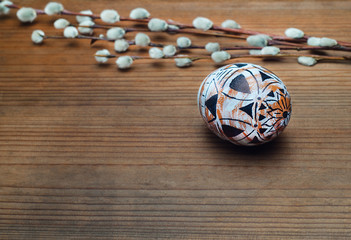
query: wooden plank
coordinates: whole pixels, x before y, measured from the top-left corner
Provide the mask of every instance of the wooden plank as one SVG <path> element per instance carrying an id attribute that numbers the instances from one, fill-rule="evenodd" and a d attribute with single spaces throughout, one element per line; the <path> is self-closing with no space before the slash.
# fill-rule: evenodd
<path id="1" fill-rule="evenodd" d="M 35 29 L 42 29 L 49 35 L 62 34 L 50 26 L 57 17 L 40 16 L 33 24 L 19 24 L 13 10 L 9 17 L 0 17 L 0 239 L 351 239 L 351 109 L 350 104 L 351 76 L 350 63 L 322 63 L 310 68 L 298 65 L 295 58 L 281 61 L 243 60 L 264 66 L 276 73 L 287 85 L 293 101 L 293 114 L 289 126 L 276 141 L 256 148 L 240 148 L 219 139 L 206 129 L 198 112 L 196 99 L 198 88 L 205 76 L 218 67 L 209 61 L 199 61 L 190 68 L 177 69 L 172 60 L 158 61 L 139 60 L 129 71 L 118 71 L 114 63 L 104 66 L 96 65 L 93 54 L 101 48 L 113 49 L 113 43 L 97 42 L 91 47 L 89 41 L 63 40 L 48 40 L 41 46 L 32 45 L 29 34 Z M 62 0 L 63 5 L 70 10 L 90 9 L 99 14 L 104 8 L 114 8 L 125 17 L 134 7 L 145 7 L 156 17 L 189 23 L 197 16 L 209 17 L 218 25 L 224 20 L 234 18 L 245 28 L 281 35 L 287 27 L 302 28 L 308 35 L 335 38 L 341 41 L 350 41 L 351 1 L 237 1 L 195 1 L 124 1 Z M 189 35 L 196 45 L 218 40 L 223 46 L 241 45 L 242 41 L 231 39 Z M 152 32 L 151 39 L 172 45 L 178 36 Z M 16 4 L 44 8 L 46 0 L 31 1 L 14 1 Z M 147 52 L 131 46 L 130 54 L 147 56 Z M 126 37 L 131 40 L 136 33 L 132 33 Z M 75 17 L 67 17 L 73 22 Z"/>

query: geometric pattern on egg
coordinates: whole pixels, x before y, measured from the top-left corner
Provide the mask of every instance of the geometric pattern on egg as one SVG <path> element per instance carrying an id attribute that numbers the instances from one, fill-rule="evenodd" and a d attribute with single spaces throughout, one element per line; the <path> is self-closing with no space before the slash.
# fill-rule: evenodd
<path id="1" fill-rule="evenodd" d="M 291 99 L 286 87 L 282 81 L 272 72 L 260 66 L 248 63 L 237 63 L 222 67 L 214 71 L 207 76 L 200 87 L 198 95 L 198 104 L 201 115 L 209 129 L 221 138 L 238 145 L 253 146 L 265 143 L 274 139 L 285 129 L 289 122 L 291 114 Z"/>

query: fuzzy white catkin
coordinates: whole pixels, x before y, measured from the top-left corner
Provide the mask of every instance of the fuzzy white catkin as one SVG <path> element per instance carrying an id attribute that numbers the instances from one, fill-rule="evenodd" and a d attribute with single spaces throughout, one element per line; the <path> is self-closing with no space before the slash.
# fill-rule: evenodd
<path id="1" fill-rule="evenodd" d="M 320 46 L 321 38 L 315 37 L 309 37 L 307 41 L 307 44 L 311 46 Z"/>
<path id="2" fill-rule="evenodd" d="M 278 47 L 272 46 L 265 46 L 267 47 L 263 47 L 261 50 L 261 55 L 273 55 L 273 56 L 278 54 L 280 53 L 280 49 Z"/>
<path id="3" fill-rule="evenodd" d="M 178 38 L 177 39 L 177 46 L 180 48 L 185 48 L 190 47 L 192 43 L 190 39 L 186 37 L 180 37 Z"/>
<path id="4" fill-rule="evenodd" d="M 10 10 L 10 8 L 6 6 L 8 6 L 14 4 L 10 1 L 5 1 L 7 0 L 0 2 L 0 15 L 5 15 L 9 14 Z"/>
<path id="5" fill-rule="evenodd" d="M 304 32 L 302 30 L 295 28 L 289 28 L 285 30 L 285 34 L 287 37 L 296 39 L 304 37 Z"/>
<path id="6" fill-rule="evenodd" d="M 164 55 L 162 50 L 156 47 L 152 47 L 154 48 L 150 48 L 149 51 L 149 56 L 154 59 L 158 59 L 163 58 Z"/>
<path id="7" fill-rule="evenodd" d="M 176 66 L 181 68 L 183 67 L 187 67 L 192 65 L 192 60 L 188 58 L 175 58 L 174 61 L 175 59 Z"/>
<path id="8" fill-rule="evenodd" d="M 334 39 L 323 37 L 322 37 L 320 41 L 320 46 L 323 47 L 332 47 L 337 45 L 337 41 Z"/>
<path id="9" fill-rule="evenodd" d="M 267 41 L 273 39 L 271 37 L 265 34 L 258 34 L 258 36 L 260 36 L 267 40 Z"/>
<path id="10" fill-rule="evenodd" d="M 315 58 L 311 57 L 300 56 L 299 58 L 298 56 L 298 63 L 300 63 L 302 65 L 308 66 L 312 66 L 316 64 L 317 62 L 317 60 Z"/>
<path id="11" fill-rule="evenodd" d="M 117 27 L 113 27 L 115 28 L 111 28 L 107 31 L 106 36 L 107 34 L 107 39 L 110 40 L 114 40 L 121 39 L 123 38 L 125 34 L 125 30 L 123 28 Z"/>
<path id="12" fill-rule="evenodd" d="M 214 52 L 220 51 L 220 47 L 219 43 L 215 42 L 210 42 L 206 44 L 205 47 L 206 50 L 211 53 Z"/>
<path id="13" fill-rule="evenodd" d="M 135 37 L 135 43 L 137 46 L 141 46 L 144 47 L 148 46 L 151 41 L 148 35 L 144 33 L 137 33 Z"/>
<path id="14" fill-rule="evenodd" d="M 92 18 L 88 16 L 76 16 L 76 19 L 78 23 L 79 23 L 90 20 L 91 22 L 92 20 Z M 82 14 L 87 14 L 91 15 L 94 13 L 90 10 L 84 10 L 79 12 Z"/>
<path id="15" fill-rule="evenodd" d="M 100 15 L 102 21 L 108 23 L 114 23 L 120 21 L 120 17 L 117 11 L 110 9 L 105 9 L 107 10 L 103 10 Z"/>
<path id="16" fill-rule="evenodd" d="M 269 37 L 267 39 L 266 35 L 260 34 L 258 35 L 253 35 L 246 38 L 247 42 L 250 46 L 263 47 L 267 46 L 268 41 Z"/>
<path id="17" fill-rule="evenodd" d="M 149 30 L 152 31 L 156 31 L 154 32 L 160 31 L 164 31 L 168 29 L 168 25 L 167 22 L 161 19 L 155 18 L 153 18 L 149 21 L 148 26 Z"/>
<path id="18" fill-rule="evenodd" d="M 64 31 L 64 36 L 67 38 L 76 38 L 78 36 L 78 32 L 77 28 L 72 26 L 69 26 L 65 28 Z"/>
<path id="19" fill-rule="evenodd" d="M 37 15 L 36 11 L 32 8 L 26 7 L 22 7 L 24 8 L 19 9 L 16 14 L 18 19 L 22 22 L 32 22 L 36 19 Z"/>
<path id="20" fill-rule="evenodd" d="M 170 57 L 175 55 L 176 53 L 176 47 L 172 45 L 168 45 L 163 48 L 163 52 L 166 57 Z"/>
<path id="21" fill-rule="evenodd" d="M 114 48 L 116 52 L 125 52 L 129 47 L 129 43 L 124 39 L 119 39 L 115 41 L 114 44 Z"/>
<path id="22" fill-rule="evenodd" d="M 198 29 L 206 31 L 212 28 L 213 24 L 213 23 L 210 19 L 203 17 L 198 17 L 194 19 L 192 23 L 195 28 Z"/>
<path id="23" fill-rule="evenodd" d="M 130 56 L 123 56 L 119 57 L 116 61 L 116 63 L 119 69 L 125 69 L 130 68 L 131 64 L 132 66 L 133 60 Z"/>
<path id="24" fill-rule="evenodd" d="M 95 55 L 102 55 L 106 56 L 106 57 L 99 56 L 95 56 L 96 61 L 100 63 L 106 63 L 108 61 L 108 57 L 107 57 L 108 55 L 109 57 L 110 53 L 107 49 L 102 49 L 104 50 L 100 50 L 95 53 Z"/>
<path id="25" fill-rule="evenodd" d="M 168 29 L 171 30 L 179 30 L 179 27 L 175 25 L 168 25 Z"/>
<path id="26" fill-rule="evenodd" d="M 83 27 L 78 27 L 79 32 L 82 34 L 89 34 L 89 35 L 93 34 L 93 28 L 85 27 L 88 26 L 93 26 L 96 24 L 93 21 L 89 20 L 82 22 L 78 25 L 81 26 L 85 26 Z"/>
<path id="27" fill-rule="evenodd" d="M 63 29 L 70 25 L 70 22 L 68 20 L 61 18 L 59 19 L 57 19 L 54 23 L 54 27 L 57 29 Z"/>
<path id="28" fill-rule="evenodd" d="M 31 39 L 35 44 L 39 44 L 43 42 L 45 35 L 45 33 L 41 30 L 35 30 L 32 32 Z"/>
<path id="29" fill-rule="evenodd" d="M 44 11 L 47 15 L 52 15 L 61 13 L 64 9 L 63 5 L 60 3 L 54 2 L 50 2 L 45 6 Z"/>
<path id="30" fill-rule="evenodd" d="M 211 55 L 212 60 L 217 63 L 219 63 L 223 62 L 227 60 L 231 57 L 229 53 L 225 51 L 216 51 L 218 52 L 213 52 Z"/>
<path id="31" fill-rule="evenodd" d="M 241 27 L 236 21 L 232 20 L 228 20 L 230 19 L 226 20 L 224 22 L 223 21 L 221 25 L 223 28 L 236 29 L 240 29 Z"/>
<path id="32" fill-rule="evenodd" d="M 142 8 L 137 8 L 133 9 L 130 13 L 130 18 L 135 19 L 145 19 L 149 17 L 150 15 L 150 14 L 146 9 Z"/>
<path id="33" fill-rule="evenodd" d="M 253 49 L 249 51 L 249 54 L 252 55 L 262 55 L 261 50 L 255 49 Z"/>

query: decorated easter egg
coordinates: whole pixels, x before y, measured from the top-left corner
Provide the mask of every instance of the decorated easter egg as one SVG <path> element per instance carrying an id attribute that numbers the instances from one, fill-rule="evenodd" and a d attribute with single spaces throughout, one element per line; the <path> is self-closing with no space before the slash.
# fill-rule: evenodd
<path id="1" fill-rule="evenodd" d="M 291 114 L 291 99 L 286 87 L 282 81 L 277 76 L 267 69 L 257 65 L 246 63 L 237 63 L 222 67 L 214 71 L 207 76 L 200 87 L 198 95 L 198 104 L 200 112 L 208 128 L 221 138 L 238 145 L 252 146 L 262 144 L 272 140 L 278 136 L 285 128 L 289 122 Z"/>

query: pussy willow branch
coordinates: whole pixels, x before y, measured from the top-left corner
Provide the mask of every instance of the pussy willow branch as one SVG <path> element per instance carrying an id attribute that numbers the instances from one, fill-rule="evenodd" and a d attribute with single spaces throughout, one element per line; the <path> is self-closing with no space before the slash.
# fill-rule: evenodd
<path id="1" fill-rule="evenodd" d="M 225 37 L 241 39 L 246 39 L 246 37 L 229 34 L 213 32 L 197 31 L 194 27 L 193 30 L 191 30 L 183 29 L 183 27 L 188 25 L 176 25 L 181 28 L 179 29 L 168 29 L 163 32 L 174 33 L 183 33 L 201 35 L 207 35 L 221 37 Z M 83 16 L 90 17 L 93 19 L 100 19 L 100 16 L 95 14 L 85 14 L 71 11 L 67 10 L 63 10 L 60 14 L 62 15 L 77 16 Z M 126 21 L 142 23 L 147 23 L 151 20 L 150 18 L 144 19 L 135 19 L 124 17 L 120 17 L 120 21 Z M 88 26 L 86 27 L 95 28 L 99 28 L 108 29 L 112 27 L 115 27 L 117 25 L 105 25 L 97 24 L 93 26 Z M 37 13 L 39 15 L 44 15 L 46 14 L 43 10 L 39 9 L 34 9 Z M 7 5 L 7 7 L 16 9 L 20 9 L 21 7 L 17 5 L 11 4 L 13 5 Z M 150 32 L 150 30 L 146 29 L 142 30 L 142 29 L 137 30 L 139 31 L 143 31 Z M 169 24 L 171 24 L 171 21 L 165 21 Z"/>
<path id="2" fill-rule="evenodd" d="M 229 59 L 228 60 L 240 58 L 278 58 L 276 59 L 283 58 L 292 57 L 294 58 L 303 56 L 304 57 L 310 57 L 314 58 L 319 61 L 320 60 L 342 60 L 351 61 L 351 56 L 323 56 L 310 54 L 298 55 L 300 54 L 283 53 L 279 53 L 281 54 L 273 55 L 260 55 L 238 54 L 231 54 Z M 161 59 L 165 59 L 184 58 L 188 58 L 192 60 L 192 61 L 203 60 L 211 60 L 211 57 L 207 55 L 201 55 L 193 56 L 187 55 L 179 54 L 177 55 L 168 57 L 158 58 Z M 95 54 L 94 56 L 99 57 L 116 58 L 119 56 L 117 55 L 112 55 L 114 54 L 106 55 Z M 148 56 L 129 56 L 135 59 L 147 59 L 158 60 Z"/>
<path id="3" fill-rule="evenodd" d="M 331 50 L 342 51 L 346 51 L 351 52 L 351 48 L 349 47 L 333 46 L 335 47 L 295 47 L 283 46 L 278 48 L 281 50 L 293 50 L 297 51 L 316 50 Z M 233 47 L 224 47 L 220 49 L 222 50 L 260 50 L 263 48 L 259 47 L 241 46 L 237 46 Z"/>
<path id="4" fill-rule="evenodd" d="M 240 39 L 245 40 L 246 38 L 242 36 L 238 36 L 229 34 L 212 32 L 199 31 L 195 31 L 186 29 L 169 29 L 171 28 L 167 29 L 163 32 L 170 33 L 183 33 L 199 35 L 206 35 L 218 37 L 224 37 Z M 88 26 L 76 26 L 79 27 L 94 28 L 109 29 L 113 27 L 116 27 L 116 25 L 112 25 L 94 24 L 96 25 Z M 141 28 L 136 29 L 134 28 L 125 28 L 123 29 L 127 32 L 150 32 L 150 30 L 149 29 Z"/>
<path id="5" fill-rule="evenodd" d="M 301 54 L 283 53 L 279 53 L 281 54 L 273 55 L 256 55 L 242 54 L 243 55 L 236 54 L 231 54 L 231 59 L 240 58 L 251 58 L 249 57 L 256 58 L 278 58 L 291 57 L 295 58 L 303 56 L 304 57 L 309 57 L 314 58 L 317 60 L 346 60 L 350 61 L 351 60 L 351 56 L 324 56 L 311 54 L 307 54 L 299 55 Z"/>
<path id="6" fill-rule="evenodd" d="M 273 39 L 268 41 L 268 45 L 287 45 L 299 47 L 298 43 L 299 44 L 303 44 L 307 42 L 309 36 L 305 36 L 301 38 L 297 39 L 287 37 L 273 34 L 256 31 L 243 29 L 235 29 L 225 28 L 215 25 L 210 30 L 220 31 L 226 33 L 242 34 L 247 35 L 251 35 L 264 34 L 269 36 Z M 191 29 L 195 29 L 193 25 L 176 22 L 168 19 L 167 23 L 169 24 L 178 26 L 180 31 L 172 30 L 172 32 L 178 32 L 196 34 L 204 34 L 199 32 L 189 31 L 183 31 L 187 28 Z M 93 19 L 100 19 L 100 16 L 95 14 L 84 14 L 68 10 L 63 10 L 60 15 L 83 16 L 87 16 Z M 126 17 L 120 17 L 120 21 L 125 21 L 143 23 L 148 23 L 152 18 L 142 19 L 134 19 Z M 347 47 L 351 47 L 351 43 L 338 41 L 339 45 Z M 229 35 L 234 36 L 230 34 L 219 34 L 213 33 L 205 35 L 213 35 L 217 36 L 217 35 L 225 37 L 229 37 Z M 19 9 L 20 7 L 14 4 L 7 6 L 10 8 L 14 8 Z M 45 14 L 44 10 L 36 9 L 37 14 Z M 235 36 L 238 38 L 245 39 L 245 37 Z"/>
<path id="7" fill-rule="evenodd" d="M 64 36 L 48 36 L 44 35 L 46 36 L 41 36 L 45 39 L 88 39 L 93 41 L 94 42 L 101 40 L 106 41 L 113 42 L 116 40 L 110 40 L 106 38 L 94 37 L 95 36 L 78 35 L 77 37 L 73 38 L 67 38 Z M 164 47 L 164 45 L 163 44 L 153 43 L 152 42 L 148 44 L 148 46 L 153 47 Z M 136 45 L 135 41 L 134 40 L 131 40 L 127 41 L 129 45 Z"/>
<path id="8" fill-rule="evenodd" d="M 187 58 L 192 59 L 193 57 L 188 55 L 180 54 L 176 54 L 178 55 L 170 56 L 165 56 L 161 58 L 157 58 L 160 59 L 168 59 L 183 58 Z M 154 60 L 158 60 L 149 56 L 129 56 L 135 60 L 139 59 Z M 101 57 L 112 58 L 116 58 L 120 56 L 112 54 L 108 55 L 94 54 L 95 57 Z M 196 58 L 198 58 L 197 56 Z"/>
<path id="9" fill-rule="evenodd" d="M 187 24 L 183 24 L 172 20 L 168 20 L 167 23 L 171 25 L 175 25 L 181 29 L 169 29 L 168 32 L 183 33 L 198 34 L 219 36 L 226 37 L 231 37 L 243 39 L 246 39 L 246 37 L 229 34 L 224 33 L 230 33 L 250 35 L 264 34 L 269 36 L 273 39 L 268 41 L 268 45 L 281 45 L 300 46 L 299 44 L 307 43 L 309 36 L 305 36 L 301 38 L 297 39 L 287 37 L 278 35 L 261 32 L 243 29 L 235 29 L 225 28 L 218 26 L 214 25 L 210 30 L 221 31 L 222 33 L 215 32 L 199 31 L 192 31 L 196 30 L 194 26 Z M 148 23 L 152 18 L 142 19 L 133 19 L 125 17 L 121 17 L 120 20 L 123 21 L 127 21 L 143 23 Z M 68 15 L 90 16 L 94 19 L 98 19 L 101 18 L 97 15 L 83 14 L 67 11 Z M 347 47 L 351 47 L 351 43 L 338 41 L 340 45 Z M 184 28 L 190 28 L 187 30 Z M 64 9 L 63 13 L 66 11 Z"/>
<path id="10" fill-rule="evenodd" d="M 290 43 L 282 43 L 285 44 L 279 47 L 279 48 L 283 50 L 294 50 L 298 51 L 307 50 L 328 50 L 347 51 L 351 51 L 351 47 L 342 46 L 338 45 L 331 47 L 308 46 L 302 46 L 298 44 Z M 246 50 L 261 49 L 261 47 L 257 47 L 249 46 L 245 47 L 241 46 L 236 46 L 238 47 L 229 47 L 221 48 L 221 50 Z M 216 36 L 233 37 L 242 39 L 244 38 L 245 40 L 245 37 L 225 34 L 217 35 L 216 33 L 208 32 L 197 32 L 194 34 L 212 35 Z M 110 29 L 112 25 L 106 25 L 96 24 L 92 26 L 76 26 L 78 27 L 95 28 Z M 185 29 L 168 29 L 170 30 L 166 30 L 166 32 L 175 33 L 195 33 L 192 31 L 188 31 Z M 146 29 L 124 28 L 124 29 L 126 33 L 131 32 L 150 32 L 150 31 Z M 282 42 L 275 40 L 270 40 L 268 41 L 269 45 L 278 45 Z M 197 46 L 193 45 L 187 49 L 196 48 L 206 48 L 203 46 Z M 287 45 L 289 46 L 283 46 Z"/>
<path id="11" fill-rule="evenodd" d="M 296 47 L 284 46 L 279 48 L 282 50 L 293 50 L 297 51 L 312 50 L 329 50 L 346 51 L 351 52 L 351 48 L 349 47 L 336 46 L 332 47 Z M 226 51 L 235 50 L 259 50 L 263 49 L 261 47 L 245 46 L 234 46 L 232 47 L 223 47 L 220 49 Z M 92 44 L 97 41 L 101 40 L 106 41 L 113 42 L 116 40 L 110 40 L 106 38 L 102 38 L 98 37 L 82 35 L 79 35 L 75 38 L 80 39 L 90 39 Z M 205 46 L 201 45 L 192 45 L 188 47 L 177 47 L 178 50 L 199 49 L 205 49 Z M 67 39 L 66 37 L 62 36 L 42 36 L 46 39 Z M 166 45 L 159 43 L 154 43 L 152 42 L 148 44 L 148 46 L 153 47 L 163 47 Z M 140 29 L 126 28 L 126 33 L 127 31 L 134 32 L 132 31 L 137 31 Z M 127 41 L 129 45 L 135 45 L 135 41 Z M 82 27 L 86 27 L 88 28 L 90 26 L 79 26 Z M 93 27 L 96 26 L 95 24 Z"/>
<path id="12" fill-rule="evenodd" d="M 318 61 L 328 60 L 345 61 L 351 61 L 351 57 L 349 56 L 330 56 L 310 55 L 302 55 L 286 53 L 279 53 L 281 54 L 273 55 L 259 55 L 239 54 L 231 54 L 229 59 L 227 61 L 244 58 L 258 58 L 262 59 L 273 58 L 277 59 L 286 58 L 295 58 L 303 56 L 304 57 L 309 57 L 314 58 Z M 211 57 L 207 56 L 193 56 L 189 57 L 193 62 L 199 60 L 205 60 L 212 61 Z M 219 63 L 217 64 L 223 64 L 223 62 Z"/>
<path id="13" fill-rule="evenodd" d="M 278 48 L 281 50 L 293 50 L 297 51 L 314 50 L 327 50 L 346 51 L 351 52 L 351 47 L 333 46 L 335 47 L 307 47 L 283 46 Z M 232 47 L 221 47 L 221 50 L 227 51 L 234 50 L 261 50 L 262 48 L 263 47 L 244 46 L 234 46 Z M 183 48 L 178 48 L 181 49 L 193 49 L 191 48 L 198 49 L 205 49 L 205 46 L 193 45 L 192 46 Z"/>

